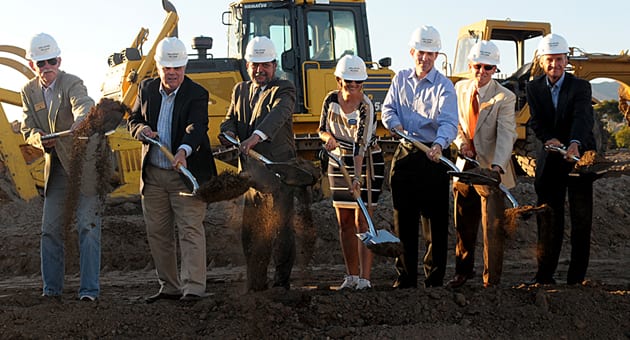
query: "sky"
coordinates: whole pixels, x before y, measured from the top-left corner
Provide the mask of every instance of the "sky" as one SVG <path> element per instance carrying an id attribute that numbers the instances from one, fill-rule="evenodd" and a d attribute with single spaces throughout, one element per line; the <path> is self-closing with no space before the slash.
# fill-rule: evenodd
<path id="1" fill-rule="evenodd" d="M 481 0 L 467 3 L 411 0 L 367 0 L 368 23 L 371 39 L 372 59 L 376 61 L 384 57 L 392 57 L 392 69 L 396 71 L 413 66 L 407 43 L 414 29 L 423 25 L 432 25 L 441 33 L 442 49 L 452 63 L 459 27 L 485 19 L 550 22 L 553 32 L 563 35 L 571 46 L 576 46 L 588 52 L 617 54 L 622 50 L 630 49 L 630 26 L 627 19 L 629 6 L 625 0 L 598 0 L 597 6 L 583 7 L 574 3 L 543 0 L 531 0 L 515 5 L 511 2 L 496 0 Z M 74 0 L 36 0 L 24 1 L 4 0 L 0 14 L 0 45 L 13 45 L 26 48 L 30 37 L 41 32 L 49 33 L 56 39 L 62 52 L 61 69 L 81 77 L 88 88 L 89 94 L 97 101 L 100 97 L 100 87 L 108 68 L 107 57 L 114 52 L 118 52 L 131 44 L 141 27 L 149 28 L 148 47 L 154 42 L 153 37 L 160 31 L 165 15 L 160 0 L 116 0 L 96 1 Z M 202 35 L 212 37 L 214 42 L 211 52 L 215 57 L 225 57 L 227 53 L 227 31 L 221 20 L 223 12 L 227 10 L 231 1 L 223 0 L 171 0 L 179 15 L 179 36 L 189 47 L 193 37 Z M 0 65 L 0 88 L 18 91 L 27 79 L 11 69 Z M 11 120 L 20 118 L 21 109 L 3 105 Z M 515 70 L 511 65 L 500 65 L 506 75 Z M 501 44 L 499 49 L 506 55 L 514 52 Z"/>

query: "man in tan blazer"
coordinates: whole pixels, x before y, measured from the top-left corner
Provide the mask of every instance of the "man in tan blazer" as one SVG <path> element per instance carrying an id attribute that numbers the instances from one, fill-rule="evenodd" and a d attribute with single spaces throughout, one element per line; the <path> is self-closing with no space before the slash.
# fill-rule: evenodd
<path id="1" fill-rule="evenodd" d="M 462 155 L 476 160 L 480 167 L 493 170 L 507 188 L 515 187 L 515 176 L 511 161 L 513 145 L 517 137 L 515 121 L 515 95 L 492 78 L 499 63 L 499 52 L 497 46 L 488 41 L 479 41 L 473 47 L 469 55 L 469 68 L 475 77 L 458 82 L 455 86 L 457 94 L 459 118 L 458 135 L 454 142 Z M 454 288 L 460 287 L 470 278 L 474 277 L 474 266 L 475 246 L 479 224 L 482 223 L 484 250 L 484 260 L 483 281 L 485 287 L 499 284 L 502 269 L 504 242 L 504 233 L 502 225 L 504 221 L 505 199 L 498 186 L 480 185 L 472 185 L 454 181 L 454 192 L 455 208 L 454 215 L 457 241 L 456 248 L 456 264 L 455 277 L 447 284 Z M 460 156 L 457 161 L 458 168 L 465 170 L 475 166 Z"/>
<path id="2" fill-rule="evenodd" d="M 86 87 L 79 77 L 64 72 L 59 69 L 62 60 L 60 56 L 61 52 L 55 40 L 45 32 L 32 36 L 26 57 L 29 61 L 29 65 L 37 76 L 29 80 L 21 89 L 24 117 L 21 129 L 27 143 L 45 151 L 45 180 L 44 201 L 41 234 L 41 268 L 43 284 L 42 296 L 59 299 L 63 292 L 64 278 L 64 236 L 64 215 L 70 188 L 68 178 L 72 164 L 73 138 L 64 137 L 42 140 L 42 136 L 61 131 L 74 129 L 94 105 L 93 99 L 88 96 Z M 85 181 L 81 181 L 80 192 L 76 212 L 76 220 L 79 239 L 80 265 L 80 276 L 79 299 L 92 302 L 98 298 L 100 291 L 99 273 L 100 269 L 102 209 L 103 205 L 94 186 L 84 185 Z M 97 177 L 94 158 L 91 154 L 85 161 L 82 178 Z M 91 138 L 89 143 L 98 143 L 98 138 Z"/>

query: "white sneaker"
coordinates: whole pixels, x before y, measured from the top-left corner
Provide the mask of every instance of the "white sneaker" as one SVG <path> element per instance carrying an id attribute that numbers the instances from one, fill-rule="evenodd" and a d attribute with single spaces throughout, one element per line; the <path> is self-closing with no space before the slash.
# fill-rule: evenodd
<path id="1" fill-rule="evenodd" d="M 357 285 L 359 281 L 359 276 L 353 275 L 346 275 L 342 284 L 340 285 L 339 290 L 348 289 L 356 289 Z"/>
<path id="2" fill-rule="evenodd" d="M 372 288 L 370 280 L 362 278 L 359 278 L 355 288 L 357 290 L 365 290 L 370 289 Z"/>

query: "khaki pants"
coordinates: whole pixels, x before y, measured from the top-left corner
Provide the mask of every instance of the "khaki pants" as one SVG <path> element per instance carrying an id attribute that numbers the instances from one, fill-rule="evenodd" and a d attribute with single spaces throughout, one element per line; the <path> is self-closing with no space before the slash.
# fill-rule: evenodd
<path id="1" fill-rule="evenodd" d="M 499 284 L 502 271 L 505 234 L 503 229 L 505 204 L 503 194 L 499 189 L 484 185 L 476 185 L 472 186 L 459 182 L 454 185 L 455 212 L 456 246 L 456 274 L 469 275 L 473 273 L 474 269 L 475 246 L 480 222 L 482 226 L 484 251 L 483 252 L 484 263 L 483 282 L 494 285 Z"/>
<path id="2" fill-rule="evenodd" d="M 143 212 L 146 225 L 148 241 L 160 284 L 160 291 L 169 294 L 189 294 L 204 295 L 206 287 L 206 241 L 203 223 L 207 209 L 207 203 L 192 197 L 181 196 L 179 192 L 189 192 L 178 172 L 171 170 L 164 170 L 148 165 L 145 169 L 142 199 Z M 177 239 L 181 250 L 181 271 L 178 276 L 177 255 Z"/>

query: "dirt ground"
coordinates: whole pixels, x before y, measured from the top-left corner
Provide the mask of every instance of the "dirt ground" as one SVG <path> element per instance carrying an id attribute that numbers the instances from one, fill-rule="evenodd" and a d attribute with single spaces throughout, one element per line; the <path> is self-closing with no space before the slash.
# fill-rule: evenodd
<path id="1" fill-rule="evenodd" d="M 535 260 L 536 227 L 534 218 L 519 221 L 516 234 L 507 241 L 502 286 L 484 289 L 481 280 L 481 244 L 477 247 L 476 277 L 458 290 L 443 288 L 395 290 L 390 287 L 396 275 L 391 258 L 377 257 L 372 278 L 374 289 L 361 292 L 336 291 L 344 273 L 334 213 L 329 199 L 318 200 L 310 206 L 314 219 L 314 229 L 298 227 L 299 260 L 295 267 L 291 290 L 273 289 L 260 293 L 245 293 L 244 264 L 240 239 L 240 199 L 210 204 L 205 222 L 208 250 L 208 298 L 197 302 L 161 301 L 146 305 L 144 298 L 157 292 L 158 288 L 149 251 L 139 202 L 108 202 L 102 234 L 102 294 L 96 303 L 77 301 L 78 279 L 76 261 L 67 263 L 65 292 L 60 302 L 41 298 L 41 281 L 39 271 L 39 233 L 42 201 L 28 203 L 12 200 L 5 195 L 0 198 L 0 339 L 184 338 L 251 339 L 265 338 L 284 339 L 401 339 L 405 338 L 472 339 L 630 339 L 630 177 L 626 175 L 605 177 L 595 181 L 595 201 L 590 264 L 584 285 L 569 286 L 565 284 L 570 248 L 570 234 L 567 227 L 555 286 L 527 286 L 520 283 L 532 278 L 536 269 Z M 377 229 L 392 227 L 391 195 L 384 191 L 374 218 Z M 522 177 L 512 193 L 521 205 L 536 204 L 532 178 Z M 454 233 L 451 225 L 449 238 L 450 254 L 446 280 L 454 274 Z M 607 155 L 628 161 L 627 152 Z"/>

